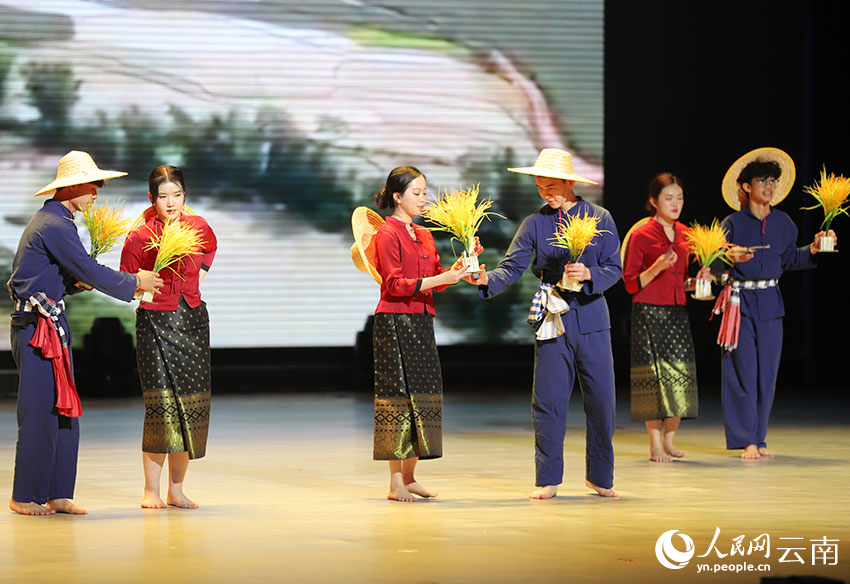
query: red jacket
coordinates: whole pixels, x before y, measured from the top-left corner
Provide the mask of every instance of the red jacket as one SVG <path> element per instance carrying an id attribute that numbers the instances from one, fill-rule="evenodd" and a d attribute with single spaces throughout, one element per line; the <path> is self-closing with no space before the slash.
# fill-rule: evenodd
<path id="1" fill-rule="evenodd" d="M 669 241 L 662 225 L 654 219 L 650 219 L 633 232 L 628 243 L 623 271 L 623 279 L 627 291 L 633 295 L 633 302 L 657 305 L 683 305 L 687 302 L 683 283 L 688 276 L 688 249 L 684 235 L 690 229 L 678 221 L 674 222 L 674 242 Z M 655 262 L 657 258 L 665 254 L 672 247 L 677 255 L 677 261 L 675 265 L 663 271 L 644 288 L 640 287 L 639 275 Z"/>
<path id="2" fill-rule="evenodd" d="M 165 284 L 155 295 L 152 303 L 140 302 L 140 308 L 152 310 L 177 310 L 179 298 L 182 295 L 187 304 L 193 309 L 202 303 L 199 288 L 199 274 L 201 269 L 208 271 L 213 261 L 217 247 L 216 237 L 207 222 L 201 216 L 182 214 L 180 221 L 202 231 L 203 246 L 194 254 L 188 255 L 179 262 L 159 272 Z M 135 274 L 139 269 L 152 270 L 157 252 L 154 248 L 145 252 L 144 248 L 155 234 L 161 234 L 164 224 L 155 214 L 142 226 L 128 234 L 121 255 L 120 270 Z"/>
<path id="3" fill-rule="evenodd" d="M 416 241 L 411 238 L 404 223 L 390 216 L 375 236 L 377 268 L 382 277 L 381 297 L 375 312 L 396 313 L 424 313 L 435 314 L 432 292 L 444 290 L 447 286 L 434 287 L 420 293 L 421 279 L 442 273 L 442 268 L 433 238 L 429 230 L 415 224 Z"/>

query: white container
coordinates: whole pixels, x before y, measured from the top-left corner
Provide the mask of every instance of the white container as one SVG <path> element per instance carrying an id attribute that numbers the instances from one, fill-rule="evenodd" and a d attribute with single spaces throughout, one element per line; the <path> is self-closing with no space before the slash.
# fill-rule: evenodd
<path id="1" fill-rule="evenodd" d="M 835 248 L 835 239 L 836 239 L 834 235 L 825 235 L 820 238 L 820 245 L 819 252 L 833 252 L 837 251 Z"/>
<path id="2" fill-rule="evenodd" d="M 474 250 L 468 249 L 463 252 L 461 260 L 462 260 L 462 264 L 466 269 L 466 273 L 476 273 L 480 271 L 480 265 L 479 267 L 478 257 L 474 254 Z"/>
<path id="3" fill-rule="evenodd" d="M 141 301 L 145 302 L 149 302 L 148 303 L 153 301 L 154 293 L 153 291 L 145 291 L 141 297 Z"/>
<path id="4" fill-rule="evenodd" d="M 711 288 L 711 280 L 697 278 L 695 281 L 695 287 L 693 295 L 693 298 L 700 300 L 710 300 L 714 298 Z"/>
<path id="5" fill-rule="evenodd" d="M 578 292 L 582 291 L 582 282 L 569 278 L 565 269 L 564 273 L 558 285 L 558 286 L 563 289 L 574 292 Z"/>

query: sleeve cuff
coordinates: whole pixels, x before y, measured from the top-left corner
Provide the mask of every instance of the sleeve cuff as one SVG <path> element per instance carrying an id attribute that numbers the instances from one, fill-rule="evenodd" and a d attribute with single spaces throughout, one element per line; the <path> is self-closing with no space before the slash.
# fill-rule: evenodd
<path id="1" fill-rule="evenodd" d="M 420 279 L 417 279 L 415 288 L 412 294 L 412 298 L 418 295 L 420 291 L 422 284 L 422 278 L 418 278 Z"/>
<path id="2" fill-rule="evenodd" d="M 211 267 L 212 266 L 202 263 L 200 269 L 205 271 L 208 272 L 210 271 Z"/>

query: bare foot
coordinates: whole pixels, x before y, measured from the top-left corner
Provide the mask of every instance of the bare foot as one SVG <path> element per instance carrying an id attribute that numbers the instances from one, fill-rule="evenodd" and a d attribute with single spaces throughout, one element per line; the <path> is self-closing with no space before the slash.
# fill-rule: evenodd
<path id="1" fill-rule="evenodd" d="M 776 452 L 767 449 L 766 447 L 759 447 L 758 450 L 759 455 L 764 457 L 769 456 L 774 456 Z"/>
<path id="2" fill-rule="evenodd" d="M 84 515 L 88 514 L 88 510 L 77 506 L 68 499 L 57 499 L 51 500 L 46 503 L 46 507 L 58 513 L 62 513 L 78 515 Z"/>
<path id="3" fill-rule="evenodd" d="M 671 443 L 664 443 L 664 451 L 670 456 L 674 458 L 681 458 L 685 456 L 685 452 L 678 449 Z"/>
<path id="4" fill-rule="evenodd" d="M 672 462 L 672 458 L 665 453 L 664 449 L 651 449 L 651 453 L 649 459 L 652 462 L 668 463 Z"/>
<path id="5" fill-rule="evenodd" d="M 558 485 L 551 485 L 549 486 L 544 486 L 537 489 L 530 494 L 528 498 L 539 500 L 552 498 L 556 497 L 557 493 Z"/>
<path id="6" fill-rule="evenodd" d="M 143 500 L 141 504 L 141 508 L 152 509 L 163 509 L 167 507 L 166 503 L 164 502 L 158 494 L 146 491 L 144 494 Z"/>
<path id="7" fill-rule="evenodd" d="M 182 492 L 176 493 L 169 493 L 167 497 L 167 501 L 168 505 L 169 505 L 184 509 L 195 509 L 200 506 L 186 497 Z"/>
<path id="8" fill-rule="evenodd" d="M 10 510 L 16 513 L 24 515 L 52 515 L 57 512 L 52 509 L 48 508 L 38 503 L 30 502 L 25 503 L 16 501 L 14 499 L 10 499 Z"/>
<path id="9" fill-rule="evenodd" d="M 595 491 L 599 495 L 603 497 L 619 497 L 619 494 L 615 492 L 613 488 L 605 488 L 599 487 L 592 483 L 586 480 L 585 485 L 589 488 Z"/>
<path id="10" fill-rule="evenodd" d="M 756 446 L 751 444 L 747 446 L 741 454 L 739 458 L 746 459 L 757 459 L 761 456 Z"/>
<path id="11" fill-rule="evenodd" d="M 387 496 L 387 500 L 392 500 L 404 502 L 415 502 L 416 498 L 403 486 L 404 485 L 400 486 L 391 487 L 391 488 Z"/>
<path id="12" fill-rule="evenodd" d="M 433 498 L 437 497 L 437 493 L 430 491 L 426 489 L 416 482 L 416 481 L 405 484 L 406 490 L 410 493 L 425 498 Z"/>

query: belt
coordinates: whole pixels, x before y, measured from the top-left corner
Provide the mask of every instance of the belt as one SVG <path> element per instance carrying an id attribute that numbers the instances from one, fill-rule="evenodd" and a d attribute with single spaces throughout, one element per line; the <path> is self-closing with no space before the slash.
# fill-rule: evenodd
<path id="1" fill-rule="evenodd" d="M 765 289 L 777 286 L 779 281 L 778 277 L 773 279 L 759 280 L 731 280 L 732 290 L 738 290 L 742 289 L 746 290 L 761 289 Z"/>

